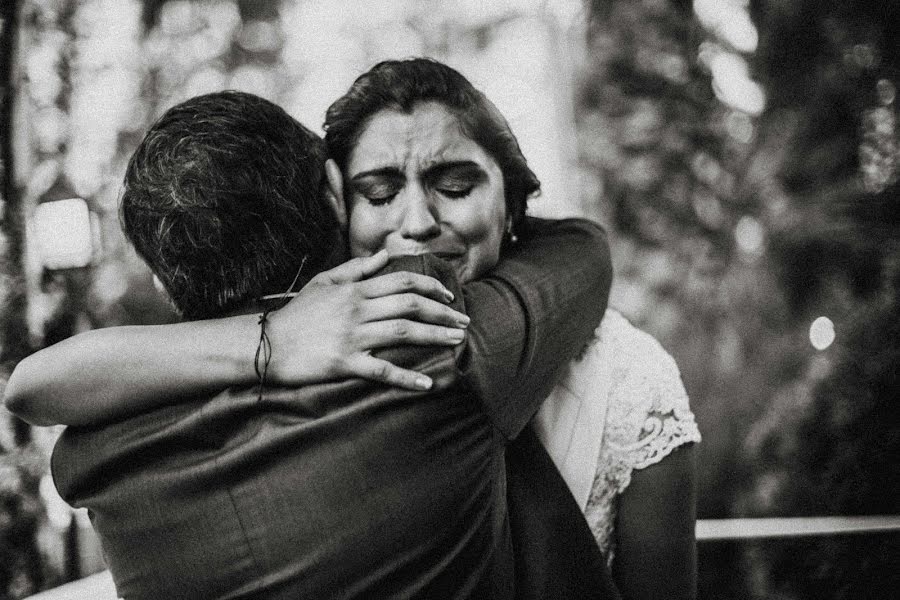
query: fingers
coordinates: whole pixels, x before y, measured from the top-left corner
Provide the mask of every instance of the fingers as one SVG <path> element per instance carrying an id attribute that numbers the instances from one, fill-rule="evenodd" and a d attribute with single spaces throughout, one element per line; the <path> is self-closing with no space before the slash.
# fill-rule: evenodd
<path id="1" fill-rule="evenodd" d="M 364 324 L 356 329 L 356 342 L 361 348 L 370 349 L 400 345 L 436 345 L 451 346 L 456 345 L 463 341 L 465 334 L 464 330 L 454 327 L 446 327 L 402 319 L 391 319 Z"/>
<path id="2" fill-rule="evenodd" d="M 388 252 L 384 249 L 371 256 L 355 258 L 327 271 L 322 272 L 318 277 L 323 283 L 338 284 L 348 283 L 360 281 L 374 274 L 387 265 L 389 258 Z"/>
<path id="3" fill-rule="evenodd" d="M 453 294 L 439 281 L 432 277 L 409 272 L 397 272 L 376 277 L 359 283 L 359 288 L 365 298 L 376 298 L 394 294 L 412 292 L 443 302 L 449 302 L 453 300 Z"/>
<path id="4" fill-rule="evenodd" d="M 415 293 L 403 293 L 366 300 L 362 307 L 362 321 L 366 322 L 379 321 L 404 317 L 427 323 L 449 327 L 464 328 L 469 324 L 471 318 L 447 305 Z"/>
<path id="5" fill-rule="evenodd" d="M 398 367 L 384 360 L 366 355 L 361 355 L 348 366 L 352 375 L 393 386 L 411 390 L 429 390 L 434 382 L 426 375 Z"/>
<path id="6" fill-rule="evenodd" d="M 452 293 L 438 280 L 429 276 L 407 272 L 399 272 L 366 279 L 376 273 L 388 263 L 389 257 L 386 251 L 382 250 L 372 256 L 353 259 L 318 275 L 313 281 L 325 284 L 342 284 L 358 282 L 360 291 L 365 298 L 377 298 L 393 294 L 406 293 L 416 293 L 441 302 L 451 302 L 454 298 Z"/>

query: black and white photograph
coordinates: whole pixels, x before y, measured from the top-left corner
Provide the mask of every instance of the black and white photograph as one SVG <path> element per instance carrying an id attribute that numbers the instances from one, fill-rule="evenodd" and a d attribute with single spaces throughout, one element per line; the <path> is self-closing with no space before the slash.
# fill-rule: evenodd
<path id="1" fill-rule="evenodd" d="M 900 5 L 897 0 L 0 0 L 0 600 L 889 600 L 900 594 Z"/>

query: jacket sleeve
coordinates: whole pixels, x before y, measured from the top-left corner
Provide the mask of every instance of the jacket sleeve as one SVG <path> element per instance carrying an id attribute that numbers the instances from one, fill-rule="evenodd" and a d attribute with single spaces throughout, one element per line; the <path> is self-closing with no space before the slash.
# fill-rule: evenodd
<path id="1" fill-rule="evenodd" d="M 607 241 L 602 228 L 582 218 L 553 221 L 530 219 L 528 232 L 512 252 L 508 253 L 488 277 L 464 286 L 465 307 L 472 320 L 468 330 L 468 341 L 459 365 L 463 375 L 480 397 L 496 426 L 509 440 L 516 437 L 552 389 L 559 374 L 590 340 L 606 309 L 612 272 Z"/>
<path id="2" fill-rule="evenodd" d="M 400 347 L 378 352 L 381 357 L 412 368 L 427 357 L 433 360 L 435 354 L 454 352 L 457 371 L 452 373 L 428 373 L 444 380 L 462 378 L 480 399 L 493 423 L 507 439 L 515 438 L 551 391 L 560 372 L 583 348 L 591 338 L 606 309 L 611 278 L 611 264 L 605 234 L 599 226 L 581 218 L 552 221 L 529 219 L 527 232 L 513 249 L 505 253 L 496 268 L 484 278 L 461 286 L 464 306 L 460 305 L 459 283 L 449 265 L 431 255 L 395 258 L 382 272 L 403 270 L 423 273 L 440 279 L 457 297 L 453 307 L 468 313 L 471 318 L 466 343 L 452 349 Z"/>

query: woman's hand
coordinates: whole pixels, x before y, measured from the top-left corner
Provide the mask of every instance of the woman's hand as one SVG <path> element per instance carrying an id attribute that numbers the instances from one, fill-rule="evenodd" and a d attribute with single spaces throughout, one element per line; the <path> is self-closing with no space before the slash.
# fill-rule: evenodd
<path id="1" fill-rule="evenodd" d="M 429 389 L 433 382 L 425 375 L 405 369 L 371 355 L 372 350 L 383 347 L 403 344 L 426 345 L 456 345 L 462 341 L 470 318 L 446 305 L 454 297 L 437 279 L 419 274 L 399 272 L 366 279 L 384 267 L 388 261 L 387 253 L 383 251 L 370 257 L 358 258 L 316 276 L 282 309 L 270 313 L 267 330 L 272 348 L 272 356 L 267 375 L 269 381 L 284 385 L 296 385 L 352 377 L 360 377 L 394 386 L 417 390 Z"/>

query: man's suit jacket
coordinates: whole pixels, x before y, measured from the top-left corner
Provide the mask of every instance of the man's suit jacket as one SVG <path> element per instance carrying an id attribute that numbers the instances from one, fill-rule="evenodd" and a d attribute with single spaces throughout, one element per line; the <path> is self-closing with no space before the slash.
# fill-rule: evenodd
<path id="1" fill-rule="evenodd" d="M 582 220 L 554 223 L 533 222 L 534 231 L 487 279 L 468 284 L 461 294 L 450 268 L 432 256 L 403 257 L 388 268 L 436 275 L 461 298 L 472 319 L 466 344 L 453 348 L 396 348 L 385 353 L 388 359 L 432 375 L 436 386 L 427 393 L 404 391 L 357 380 L 295 388 L 267 388 L 260 402 L 256 388 L 232 388 L 212 397 L 197 398 L 103 427 L 67 429 L 55 449 L 52 467 L 58 490 L 70 504 L 87 507 L 99 534 L 120 595 L 126 598 L 512 598 L 514 570 L 507 510 L 504 453 L 507 442 L 518 435 L 552 387 L 555 374 L 585 344 L 604 312 L 609 283 L 608 254 L 601 230 Z"/>

